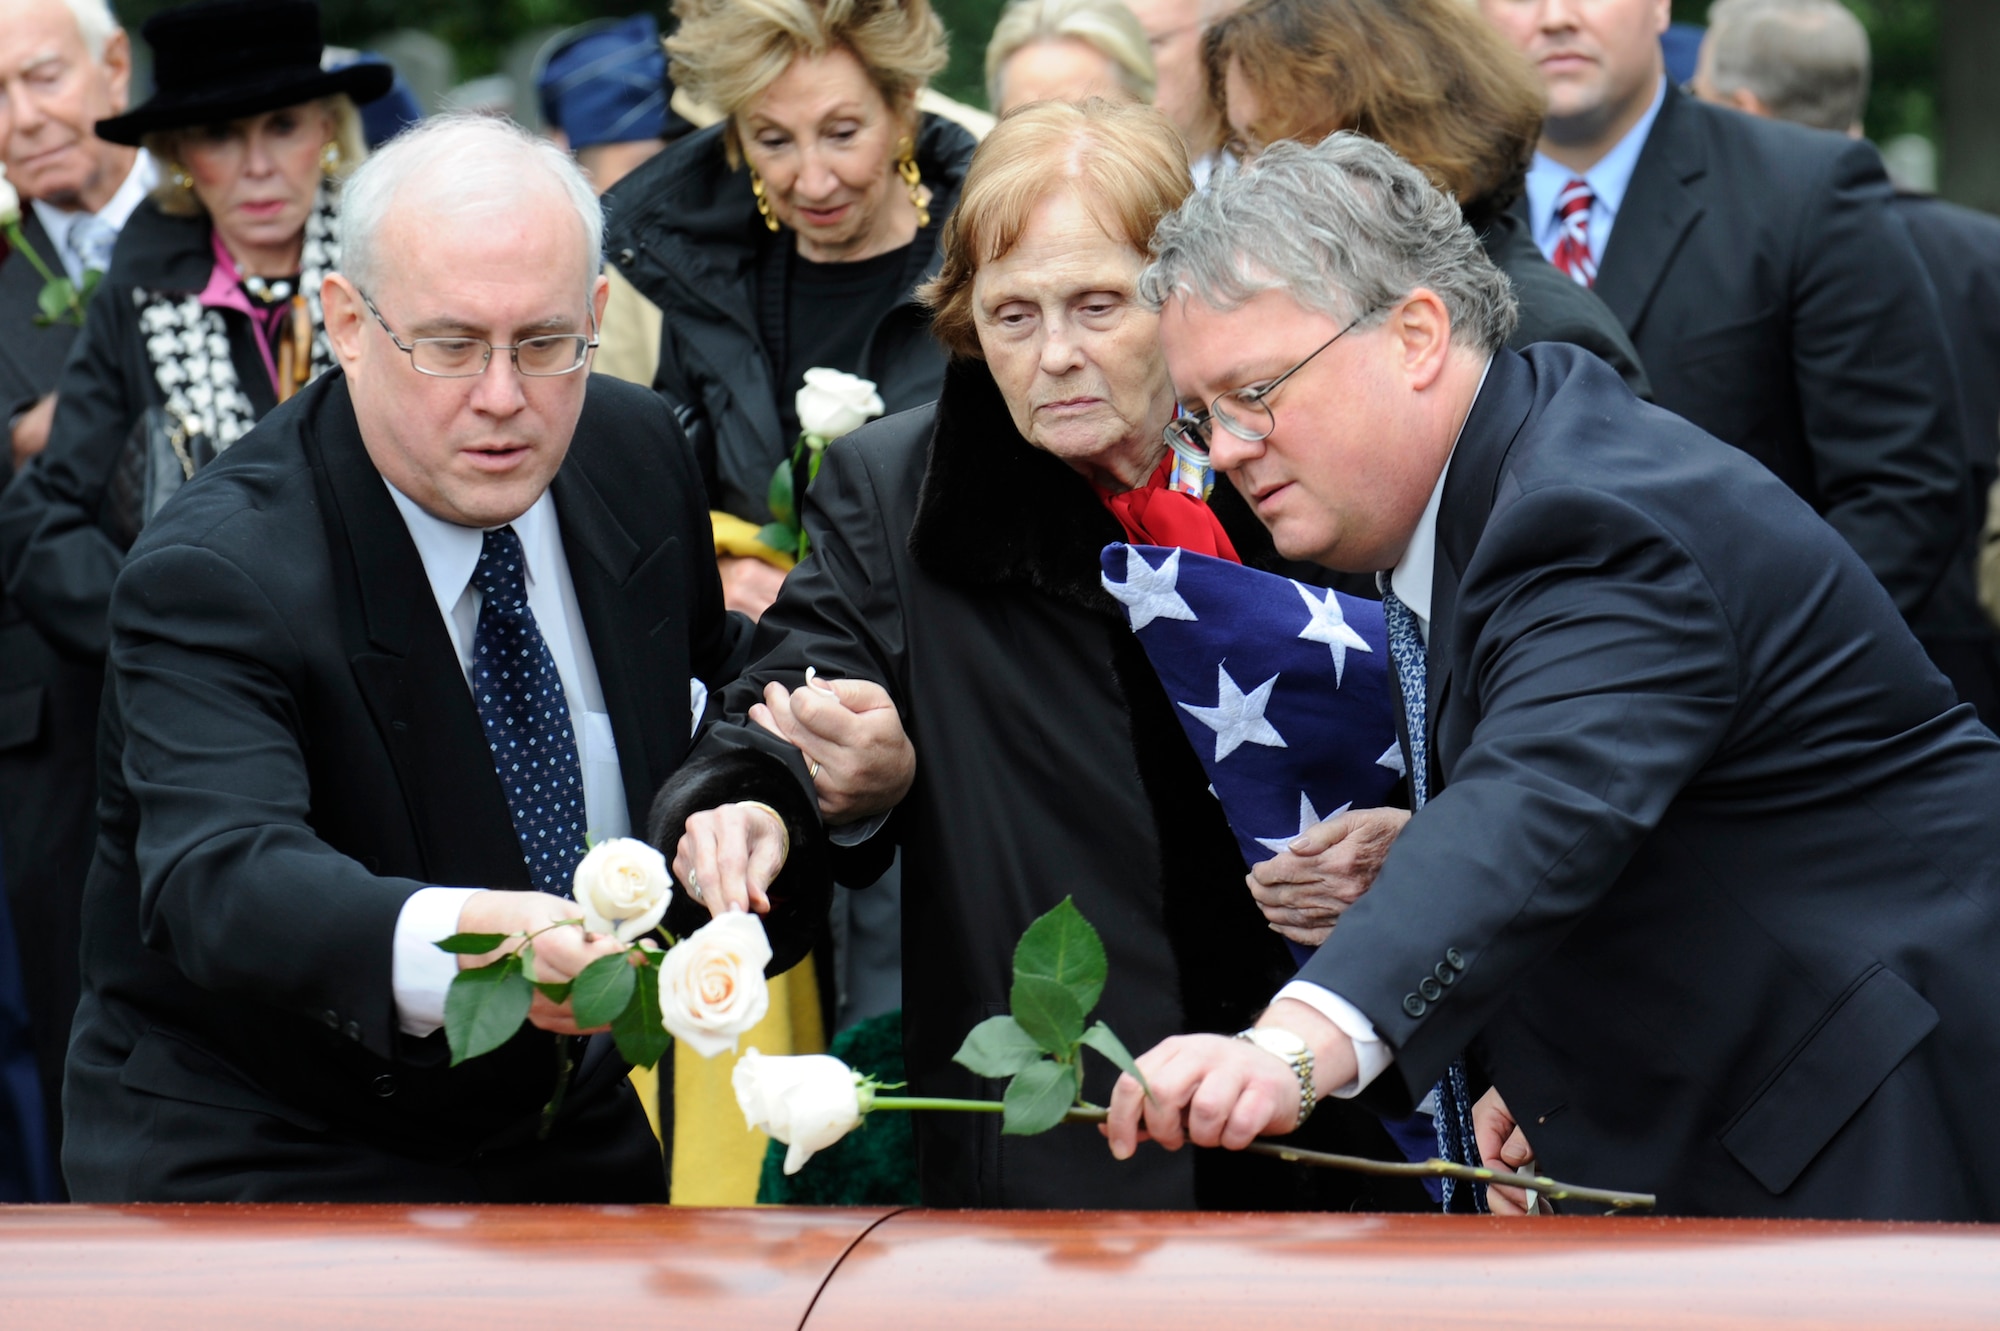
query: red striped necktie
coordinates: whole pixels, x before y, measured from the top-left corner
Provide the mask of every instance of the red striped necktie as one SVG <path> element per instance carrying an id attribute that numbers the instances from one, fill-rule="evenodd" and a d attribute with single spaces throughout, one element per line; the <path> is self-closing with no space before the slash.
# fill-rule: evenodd
<path id="1" fill-rule="evenodd" d="M 1571 179 L 1557 198 L 1556 217 L 1560 227 L 1560 235 L 1550 258 L 1551 263 L 1577 283 L 1587 288 L 1593 286 L 1597 273 L 1597 262 L 1591 251 L 1589 241 L 1589 218 L 1594 196 L 1588 184 L 1583 179 Z"/>

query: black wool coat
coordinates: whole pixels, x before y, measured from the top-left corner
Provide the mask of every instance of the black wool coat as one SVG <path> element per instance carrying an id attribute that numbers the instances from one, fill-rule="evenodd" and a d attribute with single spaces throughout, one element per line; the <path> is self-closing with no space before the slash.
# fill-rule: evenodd
<path id="1" fill-rule="evenodd" d="M 912 1095 L 997 1098 L 1002 1089 L 950 1061 L 969 1029 L 1008 1008 L 1013 944 L 1032 920 L 1070 896 L 1105 939 L 1110 975 L 1098 1012 L 1136 1055 L 1176 1032 L 1241 1030 L 1292 972 L 1288 954 L 1247 893 L 1244 864 L 1200 766 L 1143 651 L 1100 582 L 1099 551 L 1124 535 L 1085 479 L 1021 439 L 984 364 L 954 363 L 937 404 L 874 423 L 835 442 L 804 505 L 813 550 L 760 623 L 755 663 L 722 697 L 727 716 L 701 751 L 786 764 L 801 785 L 806 777 L 795 752 L 740 719 L 770 679 L 797 687 L 805 671 L 875 680 L 892 693 L 917 753 L 916 785 L 862 853 L 903 849 L 904 1042 Z M 1002 1137 L 997 1115 L 923 1114 L 915 1121 L 925 1204 L 990 1207 L 1429 1208 L 1416 1185 L 1305 1170 L 1256 1157 L 1147 1147 L 1132 1162 L 1115 1162 L 1094 1130 L 1063 1126 L 1037 1138 Z M 1373 1115 L 1355 1105 L 1329 1101 L 1299 1138 L 1320 1148 L 1400 1158 Z M 1221 511 L 1246 558 L 1270 557 L 1270 540 L 1224 486 Z M 681 781 L 661 793 L 653 834 L 670 847 L 694 807 Z M 1104 1104 L 1117 1074 L 1107 1062 L 1087 1055 L 1086 1097 Z"/>

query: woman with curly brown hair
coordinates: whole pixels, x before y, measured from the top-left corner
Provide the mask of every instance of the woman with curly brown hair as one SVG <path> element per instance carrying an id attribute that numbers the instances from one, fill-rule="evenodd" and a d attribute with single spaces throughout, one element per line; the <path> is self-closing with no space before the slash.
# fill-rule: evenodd
<path id="1" fill-rule="evenodd" d="M 1252 0 L 1210 28 L 1204 44 L 1210 94 L 1228 126 L 1230 149 L 1245 160 L 1281 139 L 1313 143 L 1338 130 L 1353 130 L 1386 144 L 1454 196 L 1489 256 L 1513 283 L 1522 314 L 1512 345 L 1558 340 L 1584 346 L 1610 363 L 1639 395 L 1650 398 L 1650 387 L 1628 336 L 1602 301 L 1548 265 L 1512 207 L 1521 194 L 1542 124 L 1546 94 L 1521 57 L 1462 0 Z"/>

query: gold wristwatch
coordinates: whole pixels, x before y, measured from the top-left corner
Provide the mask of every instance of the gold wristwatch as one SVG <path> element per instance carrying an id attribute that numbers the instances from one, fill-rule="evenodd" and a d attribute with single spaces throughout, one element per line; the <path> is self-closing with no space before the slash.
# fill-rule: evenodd
<path id="1" fill-rule="evenodd" d="M 1306 1041 L 1291 1031 L 1277 1027 L 1253 1027 L 1237 1033 L 1236 1037 L 1282 1059 L 1291 1067 L 1299 1082 L 1300 1094 L 1299 1110 L 1295 1128 L 1305 1123 L 1317 1105 L 1314 1084 L 1314 1056 Z"/>

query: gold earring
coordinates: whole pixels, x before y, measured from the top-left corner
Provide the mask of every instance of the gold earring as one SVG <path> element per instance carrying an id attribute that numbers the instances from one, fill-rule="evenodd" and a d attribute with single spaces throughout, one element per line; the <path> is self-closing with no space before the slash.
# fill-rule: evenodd
<path id="1" fill-rule="evenodd" d="M 899 142 L 896 169 L 906 188 L 917 215 L 919 230 L 930 226 L 930 216 L 927 205 L 929 195 L 922 183 L 918 166 L 915 159 L 913 139 L 905 135 Z"/>
<path id="2" fill-rule="evenodd" d="M 332 174 L 340 167 L 342 160 L 341 150 L 336 142 L 329 141 L 323 147 L 320 157 L 320 163 L 325 174 Z"/>
<path id="3" fill-rule="evenodd" d="M 178 163 L 172 163 L 169 169 L 170 180 L 174 187 L 183 191 L 192 191 L 194 183 L 192 176 Z"/>
<path id="4" fill-rule="evenodd" d="M 774 233 L 780 231 L 780 224 L 770 206 L 764 183 L 754 168 L 749 171 L 749 177 L 757 210 L 767 230 Z"/>

